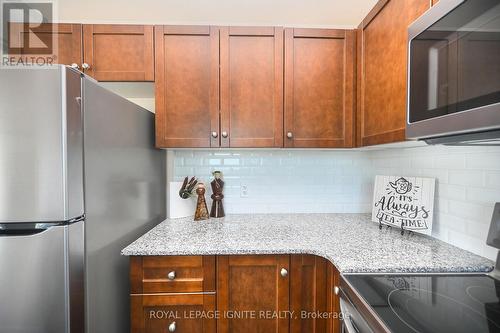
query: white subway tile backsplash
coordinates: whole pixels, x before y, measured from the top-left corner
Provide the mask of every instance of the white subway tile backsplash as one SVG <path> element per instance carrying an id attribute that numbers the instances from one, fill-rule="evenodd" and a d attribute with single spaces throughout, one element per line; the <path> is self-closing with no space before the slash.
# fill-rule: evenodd
<path id="1" fill-rule="evenodd" d="M 461 185 L 466 186 L 483 186 L 484 172 L 479 170 L 449 170 L 448 175 L 450 185 L 451 184 Z"/>
<path id="2" fill-rule="evenodd" d="M 437 195 L 439 199 L 446 199 L 464 201 L 466 196 L 466 192 L 465 187 L 438 182 L 437 181 L 436 191 L 436 195 Z"/>
<path id="3" fill-rule="evenodd" d="M 459 168 L 463 169 L 465 166 L 465 155 L 463 154 L 440 154 L 435 156 L 434 161 L 434 165 L 436 168 L 447 169 L 459 169 Z M 432 160 L 432 155 L 428 156 L 424 156 L 424 159 Z"/>
<path id="4" fill-rule="evenodd" d="M 490 188 L 500 188 L 500 171 L 486 171 L 485 174 L 485 178 L 484 183 L 485 187 Z"/>
<path id="5" fill-rule="evenodd" d="M 471 169 L 490 170 L 500 170 L 500 153 L 493 151 L 492 152 L 472 153 L 466 155 L 466 164 L 467 168 Z"/>
<path id="6" fill-rule="evenodd" d="M 174 180 L 181 180 L 186 176 L 197 176 L 208 184 L 215 169 L 224 172 L 225 188 L 225 208 L 227 213 L 367 213 L 371 211 L 374 175 L 398 175 L 436 178 L 435 220 L 433 230 L 433 236 L 481 255 L 494 259 L 497 251 L 486 245 L 485 242 L 494 202 L 500 201 L 500 147 L 458 147 L 429 146 L 413 148 L 362 151 L 318 150 L 183 150 L 174 152 Z M 246 194 L 242 196 L 241 186 L 246 186 Z M 208 188 L 207 198 L 212 194 Z"/>
<path id="7" fill-rule="evenodd" d="M 500 202 L 500 190 L 496 189 L 472 187 L 467 189 L 466 198 L 468 201 L 475 202 L 489 203 L 490 202 Z"/>

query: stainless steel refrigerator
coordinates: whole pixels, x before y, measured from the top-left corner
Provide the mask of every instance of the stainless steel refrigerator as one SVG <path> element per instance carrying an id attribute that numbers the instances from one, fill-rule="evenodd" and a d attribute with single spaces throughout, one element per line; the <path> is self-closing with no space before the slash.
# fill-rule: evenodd
<path id="1" fill-rule="evenodd" d="M 120 333 L 129 332 L 128 259 L 120 256 L 120 250 L 143 233 L 165 218 L 165 153 L 154 148 L 154 114 L 107 90 L 90 78 L 68 67 L 58 66 L 43 68 L 34 67 L 11 69 L 0 69 L 0 333 L 56 333 L 61 332 Z"/>

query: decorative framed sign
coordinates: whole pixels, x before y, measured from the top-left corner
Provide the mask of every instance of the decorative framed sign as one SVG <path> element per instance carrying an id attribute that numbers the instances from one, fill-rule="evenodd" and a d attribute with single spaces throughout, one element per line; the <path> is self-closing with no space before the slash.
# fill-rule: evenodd
<path id="1" fill-rule="evenodd" d="M 374 194 L 372 209 L 372 221 L 379 223 L 381 225 L 386 225 L 424 234 L 430 235 L 432 231 L 432 226 L 434 210 L 435 178 L 429 178 L 410 177 L 392 176 L 381 176 L 377 175 L 375 179 Z"/>

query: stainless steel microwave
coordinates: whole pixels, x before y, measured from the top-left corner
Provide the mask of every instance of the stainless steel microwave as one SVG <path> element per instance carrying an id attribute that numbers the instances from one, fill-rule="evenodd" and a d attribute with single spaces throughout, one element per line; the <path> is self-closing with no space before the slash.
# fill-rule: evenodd
<path id="1" fill-rule="evenodd" d="M 427 11 L 409 27 L 408 76 L 407 125 L 407 138 L 424 140 L 429 143 L 456 144 L 485 144 L 500 145 L 500 0 L 440 0 L 435 6 Z"/>

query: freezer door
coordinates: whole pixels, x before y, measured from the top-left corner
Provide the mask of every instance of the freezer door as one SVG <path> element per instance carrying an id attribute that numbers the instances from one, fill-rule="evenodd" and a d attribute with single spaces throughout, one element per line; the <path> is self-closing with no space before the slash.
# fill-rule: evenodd
<path id="1" fill-rule="evenodd" d="M 65 239 L 66 227 L 62 226 L 48 228 L 44 231 L 10 231 L 0 230 L 0 333 L 14 333 L 18 332 L 29 333 L 67 332 L 67 306 L 65 251 Z"/>
<path id="2" fill-rule="evenodd" d="M 81 78 L 79 73 L 62 66 L 54 66 L 46 68 L 0 68 L 0 223 L 37 221 L 42 222 L 64 221 L 83 215 L 83 163 L 81 99 Z"/>

